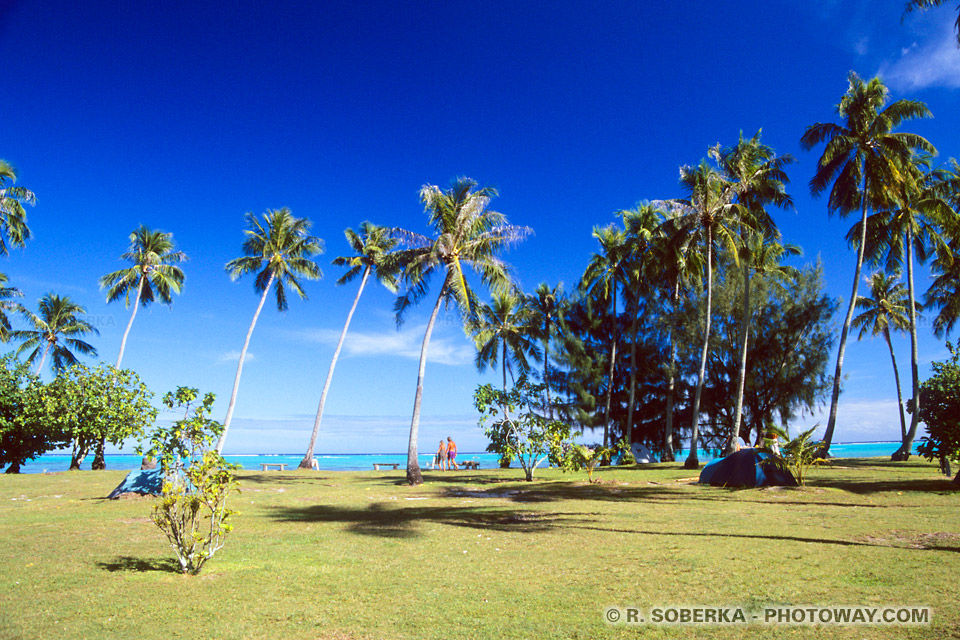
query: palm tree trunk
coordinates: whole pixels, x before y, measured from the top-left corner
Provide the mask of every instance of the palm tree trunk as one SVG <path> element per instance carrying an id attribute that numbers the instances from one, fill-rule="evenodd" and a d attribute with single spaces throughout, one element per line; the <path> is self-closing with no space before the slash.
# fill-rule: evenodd
<path id="1" fill-rule="evenodd" d="M 664 451 L 660 462 L 673 462 L 675 458 L 673 446 L 673 428 L 675 381 L 675 369 L 677 354 L 677 350 L 674 338 L 675 336 L 674 317 L 671 317 L 668 339 L 670 343 L 671 354 L 668 374 L 665 425 Z M 679 302 L 679 278 L 675 283 L 673 297 L 673 305 L 672 314 L 676 314 L 676 308 Z"/>
<path id="2" fill-rule="evenodd" d="M 550 391 L 548 377 L 548 355 L 550 336 L 550 324 L 549 319 L 547 321 L 545 334 L 543 358 L 544 358 L 544 364 L 543 381 L 545 386 L 546 400 L 546 410 L 545 412 L 548 418 L 553 419 L 553 409 L 550 397 Z"/>
<path id="3" fill-rule="evenodd" d="M 918 343 L 917 336 L 915 294 L 913 272 L 913 236 L 912 231 L 908 226 L 906 239 L 907 245 L 907 261 L 910 335 L 911 347 L 912 403 L 912 407 L 910 427 L 903 439 L 901 447 L 892 456 L 892 460 L 899 461 L 905 461 L 909 459 L 918 427 L 920 406 L 918 367 Z"/>
<path id="4" fill-rule="evenodd" d="M 447 287 L 447 283 L 445 280 L 427 325 L 422 345 L 415 398 L 408 445 L 408 455 L 406 473 L 406 479 L 410 485 L 420 485 L 423 481 L 417 457 L 417 440 L 424 380 L 427 351 L 430 339 Z"/>
<path id="5" fill-rule="evenodd" d="M 897 364 L 890 334 L 888 327 L 884 327 L 883 334 L 889 348 L 894 372 L 897 392 L 899 414 L 901 429 L 901 441 L 905 441 L 907 431 L 906 430 L 904 408 L 902 398 L 901 386 Z"/>
<path id="6" fill-rule="evenodd" d="M 35 375 L 39 376 L 42 370 L 43 365 L 47 356 L 52 343 L 48 340 L 45 347 L 38 365 Z"/>
<path id="7" fill-rule="evenodd" d="M 275 277 L 272 273 L 265 287 L 245 338 L 245 342 L 241 351 L 231 397 L 229 402 L 222 432 L 218 441 L 216 448 L 217 453 L 222 453 L 225 441 L 232 418 L 235 406 L 243 365 L 251 337 L 259 316 L 263 307 L 271 286 Z"/>
<path id="8" fill-rule="evenodd" d="M 744 290 L 741 335 L 741 348 L 736 405 L 734 417 L 734 426 L 727 447 L 727 453 L 732 453 L 735 449 L 735 443 L 740 434 L 745 383 L 749 332 L 750 310 L 750 265 L 745 257 L 744 262 Z"/>
<path id="9" fill-rule="evenodd" d="M 132 312 L 124 333 L 122 339 L 118 356 L 116 363 L 115 368 L 119 369 L 124 354 L 126 342 L 133 323 L 138 310 L 144 283 L 144 276 L 141 275 L 137 290 Z"/>
<path id="10" fill-rule="evenodd" d="M 698 468 L 699 417 L 701 396 L 705 381 L 705 372 L 708 353 L 711 322 L 712 304 L 712 227 L 708 227 L 707 238 L 706 264 L 707 268 L 707 300 L 704 337 L 700 364 L 692 414 L 692 429 L 690 451 L 684 464 L 685 468 Z"/>
<path id="11" fill-rule="evenodd" d="M 633 418 L 637 372 L 636 369 L 636 351 L 638 331 L 639 301 L 639 296 L 636 296 L 631 330 L 632 336 L 630 360 L 630 364 L 631 370 L 627 422 L 625 438 L 628 446 L 632 445 Z"/>
<path id="12" fill-rule="evenodd" d="M 861 195 L 861 220 L 860 237 L 857 252 L 857 259 L 851 296 L 841 334 L 838 351 L 829 416 L 820 451 L 820 455 L 824 457 L 828 456 L 836 424 L 844 355 L 848 335 L 855 311 L 858 289 L 864 257 L 867 225 L 867 200 L 866 193 L 868 182 L 864 175 L 863 188 Z"/>
<path id="13" fill-rule="evenodd" d="M 609 425 L 612 400 L 613 384 L 618 336 L 617 301 L 617 292 L 616 281 L 614 280 L 613 285 L 611 311 L 613 338 L 611 347 L 610 362 L 608 377 L 608 390 L 604 415 L 603 447 L 607 447 L 609 443 Z"/>
<path id="14" fill-rule="evenodd" d="M 371 268 L 369 264 L 364 270 L 360 285 L 347 317 L 334 352 L 325 382 L 322 391 L 308 448 L 304 457 L 299 464 L 299 469 L 312 469 L 313 456 L 324 410 L 326 399 L 335 369 L 347 332 L 370 272 Z"/>

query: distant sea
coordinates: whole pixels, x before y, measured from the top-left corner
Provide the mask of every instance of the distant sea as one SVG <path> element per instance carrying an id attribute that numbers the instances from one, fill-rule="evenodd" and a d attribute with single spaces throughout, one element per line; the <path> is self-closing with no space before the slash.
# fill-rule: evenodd
<path id="1" fill-rule="evenodd" d="M 314 455 L 321 471 L 352 471 L 373 470 L 373 463 L 399 463 L 402 470 L 406 465 L 406 453 L 393 453 L 389 454 L 318 454 Z M 889 457 L 899 446 L 900 442 L 870 442 L 866 443 L 833 443 L 829 451 L 835 458 Z M 303 454 L 243 454 L 225 456 L 227 461 L 241 465 L 243 469 L 259 470 L 262 463 L 286 463 L 289 469 L 296 469 L 302 458 Z M 22 473 L 38 473 L 67 471 L 71 456 L 63 454 L 46 454 L 36 459 L 28 462 L 21 467 Z M 136 455 L 105 455 L 107 470 L 126 470 L 139 469 L 142 458 Z M 460 452 L 457 461 L 476 460 L 482 469 L 498 468 L 499 464 L 499 455 L 485 452 L 479 453 Z M 419 455 L 421 469 L 430 468 L 434 455 Z M 703 462 L 716 458 L 715 452 L 700 449 L 698 458 Z M 683 450 L 678 450 L 675 457 L 680 462 L 688 454 Z M 85 459 L 83 468 L 88 470 L 93 458 L 92 454 Z M 515 461 L 513 467 L 519 466 Z"/>

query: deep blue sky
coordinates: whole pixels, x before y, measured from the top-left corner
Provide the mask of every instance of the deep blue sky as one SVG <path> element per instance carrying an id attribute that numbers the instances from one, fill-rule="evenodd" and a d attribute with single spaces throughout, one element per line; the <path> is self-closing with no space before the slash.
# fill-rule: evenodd
<path id="1" fill-rule="evenodd" d="M 364 220 L 425 231 L 417 189 L 464 174 L 501 191 L 493 206 L 537 234 L 508 255 L 524 288 L 561 280 L 571 289 L 595 247 L 590 231 L 640 200 L 678 197 L 678 166 L 697 163 L 714 143 L 730 144 L 762 127 L 764 143 L 798 158 L 790 170 L 797 211 L 777 217 L 786 240 L 803 245 L 807 261 L 822 256 L 830 294 L 848 297 L 854 257 L 842 239 L 851 222 L 828 218 L 824 201 L 809 198 L 807 186 L 818 155 L 801 151 L 797 143 L 806 125 L 831 119 L 851 69 L 868 78 L 880 72 L 896 97 L 927 101 L 936 118 L 907 125 L 936 144 L 943 158 L 960 155 L 960 54 L 952 38 L 953 6 L 901 20 L 902 0 L 654 3 L 628 2 L 394 3 L 390 2 L 202 3 L 0 2 L 0 59 L 5 60 L 1 156 L 18 167 L 21 183 L 36 192 L 39 204 L 28 212 L 35 239 L 0 264 L 30 305 L 50 290 L 84 303 L 102 333 L 91 341 L 112 364 L 128 314 L 121 304 L 106 305 L 96 279 L 120 267 L 129 232 L 141 223 L 173 233 L 179 247 L 189 255 L 186 289 L 172 307 L 140 311 L 129 340 L 124 365 L 136 369 L 158 395 L 180 384 L 218 393 L 217 414 L 224 413 L 241 344 L 257 301 L 250 281 L 229 282 L 222 265 L 240 253 L 243 212 L 288 206 L 327 241 L 323 280 L 308 286 L 308 302 L 293 301 L 286 315 L 266 308 L 253 337 L 227 452 L 300 451 L 305 445 L 334 342 L 356 289 L 336 286 L 330 258 L 348 251 L 341 231 Z M 390 294 L 372 289 L 364 295 L 330 394 L 319 451 L 404 451 L 420 344 L 429 305 L 415 311 L 398 333 L 392 320 Z M 446 317 L 435 334 L 427 372 L 421 450 L 451 432 L 466 450 L 485 446 L 470 401 L 476 384 L 490 378 L 473 369 L 471 348 L 454 317 Z M 878 340 L 849 344 L 837 440 L 896 439 L 893 382 L 885 345 Z M 927 329 L 921 339 L 922 370 L 946 351 Z M 908 344 L 896 343 L 906 379 Z"/>

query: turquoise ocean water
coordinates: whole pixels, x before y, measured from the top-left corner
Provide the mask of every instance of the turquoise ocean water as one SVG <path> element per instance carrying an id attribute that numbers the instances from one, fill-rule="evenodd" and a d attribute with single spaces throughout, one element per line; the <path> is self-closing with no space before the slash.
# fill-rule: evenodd
<path id="1" fill-rule="evenodd" d="M 406 453 L 394 453 L 390 454 L 315 454 L 320 470 L 329 471 L 352 471 L 373 470 L 373 463 L 387 462 L 400 464 L 402 470 L 406 465 Z M 838 458 L 871 457 L 889 457 L 899 446 L 899 442 L 871 442 L 867 443 L 834 443 L 830 450 L 831 455 Z M 224 456 L 228 461 L 241 465 L 244 469 L 259 470 L 262 463 L 286 463 L 289 469 L 295 469 L 302 458 L 302 454 L 248 454 Z M 23 465 L 21 469 L 22 473 L 38 473 L 67 471 L 71 456 L 62 454 L 46 454 Z M 126 470 L 139 469 L 142 457 L 134 455 L 106 455 L 107 470 Z M 482 468 L 498 468 L 498 455 L 490 453 L 475 453 L 461 452 L 458 456 L 458 461 L 477 460 Z M 419 456 L 421 468 L 429 468 L 434 456 L 430 454 Z M 702 461 L 708 461 L 715 458 L 712 452 L 700 450 L 698 458 Z M 676 460 L 683 460 L 687 453 L 680 449 L 676 454 Z M 89 454 L 82 468 L 89 469 L 93 456 Z M 519 466 L 514 462 L 513 467 Z"/>

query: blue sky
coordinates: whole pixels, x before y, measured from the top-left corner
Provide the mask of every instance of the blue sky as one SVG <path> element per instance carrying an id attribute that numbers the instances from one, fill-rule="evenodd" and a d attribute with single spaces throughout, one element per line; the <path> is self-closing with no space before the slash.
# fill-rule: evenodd
<path id="1" fill-rule="evenodd" d="M 831 119 L 850 72 L 883 76 L 895 97 L 924 100 L 936 118 L 907 125 L 937 145 L 943 158 L 960 155 L 960 55 L 952 35 L 953 6 L 901 19 L 903 0 L 655 3 L 635 2 L 510 2 L 136 3 L 0 2 L 0 59 L 6 61 L 0 156 L 13 163 L 39 202 L 28 214 L 35 239 L 0 264 L 29 305 L 51 290 L 83 303 L 102 334 L 92 340 L 105 360 L 113 362 L 129 312 L 120 304 L 106 305 L 96 279 L 118 268 L 130 232 L 140 223 L 170 232 L 189 257 L 186 288 L 171 308 L 153 307 L 138 313 L 124 359 L 159 394 L 183 384 L 218 393 L 217 414 L 224 414 L 239 351 L 257 301 L 250 281 L 229 282 L 222 265 L 240 252 L 244 214 L 284 206 L 314 222 L 314 233 L 325 239 L 324 280 L 308 285 L 309 301 L 293 301 L 286 315 L 266 308 L 253 337 L 226 452 L 298 452 L 305 448 L 332 348 L 356 289 L 333 285 L 339 273 L 328 261 L 348 250 L 341 231 L 365 220 L 424 232 L 426 220 L 416 194 L 423 183 L 444 185 L 460 174 L 501 190 L 493 206 L 536 234 L 508 255 L 522 287 L 563 281 L 570 290 L 595 247 L 590 231 L 640 200 L 678 197 L 678 166 L 697 163 L 711 146 L 763 129 L 763 142 L 798 159 L 789 172 L 797 211 L 777 215 L 785 239 L 803 246 L 806 261 L 822 256 L 829 293 L 848 297 L 855 258 L 842 239 L 852 220 L 831 219 L 807 188 L 818 155 L 798 148 L 804 127 Z M 330 393 L 319 452 L 405 451 L 420 344 L 430 305 L 416 310 L 398 332 L 388 292 L 372 288 L 364 294 Z M 426 377 L 420 449 L 451 433 L 466 451 L 486 446 L 470 401 L 476 384 L 496 377 L 474 371 L 470 346 L 453 316 L 445 316 L 434 335 Z M 896 439 L 898 430 L 889 357 L 881 340 L 848 345 L 837 441 Z M 920 339 L 922 374 L 946 349 L 926 329 Z M 908 377 L 908 343 L 896 343 L 904 377 Z"/>

